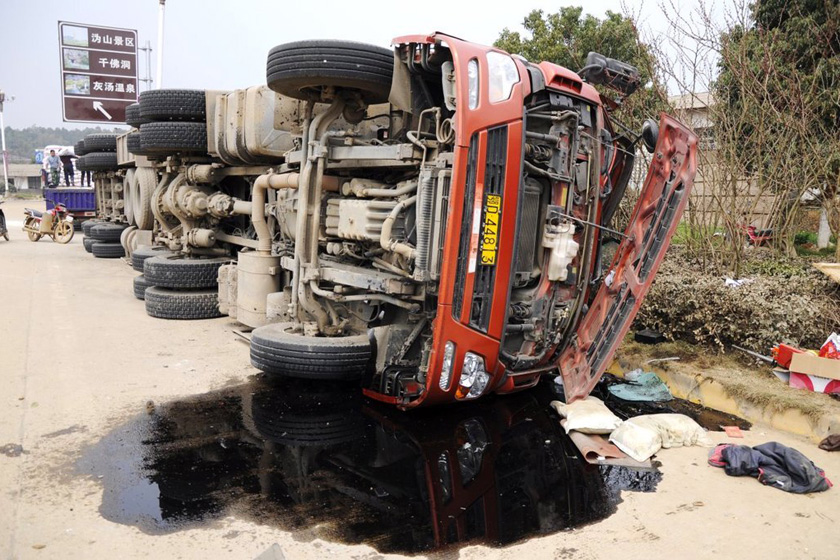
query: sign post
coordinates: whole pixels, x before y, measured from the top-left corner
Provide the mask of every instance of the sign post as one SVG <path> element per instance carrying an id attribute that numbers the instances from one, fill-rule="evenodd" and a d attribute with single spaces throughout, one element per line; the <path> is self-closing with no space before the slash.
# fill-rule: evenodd
<path id="1" fill-rule="evenodd" d="M 119 124 L 125 123 L 125 107 L 137 101 L 138 91 L 137 66 L 137 30 L 98 26 L 58 21 L 61 68 L 62 104 L 63 120 L 69 122 L 101 122 Z"/>

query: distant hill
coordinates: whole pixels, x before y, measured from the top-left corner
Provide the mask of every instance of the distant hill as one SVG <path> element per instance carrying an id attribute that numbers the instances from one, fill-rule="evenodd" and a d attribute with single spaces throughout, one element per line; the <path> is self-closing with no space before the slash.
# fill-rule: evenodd
<path id="1" fill-rule="evenodd" d="M 72 145 L 89 134 L 108 132 L 125 132 L 127 129 L 117 127 L 113 128 L 93 127 L 82 129 L 73 130 L 62 128 L 51 128 L 33 126 L 19 130 L 9 127 L 5 128 L 6 144 L 10 163 L 30 163 L 35 161 L 34 156 L 35 149 L 41 149 L 50 144 L 67 145 Z"/>

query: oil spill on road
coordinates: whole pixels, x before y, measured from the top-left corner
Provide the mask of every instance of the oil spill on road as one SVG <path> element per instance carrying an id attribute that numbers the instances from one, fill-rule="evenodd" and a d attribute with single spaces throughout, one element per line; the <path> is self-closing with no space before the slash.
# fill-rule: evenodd
<path id="1" fill-rule="evenodd" d="M 644 414 L 675 413 L 683 414 L 690 417 L 708 431 L 722 431 L 722 426 L 737 426 L 744 430 L 748 430 L 753 426 L 750 422 L 739 417 L 684 400 L 675 398 L 668 401 L 659 402 L 629 401 L 618 398 L 608 391 L 609 385 L 625 383 L 612 375 L 606 373 L 591 394 L 601 399 L 617 416 L 623 420 Z"/>
<path id="2" fill-rule="evenodd" d="M 186 400 L 160 405 L 112 432 L 84 455 L 78 470 L 101 480 L 104 486 L 101 514 L 110 521 L 137 526 L 147 533 L 165 533 L 202 526 L 229 514 L 288 531 L 300 538 L 319 538 L 351 544 L 367 543 L 383 553 L 414 553 L 481 542 L 498 546 L 595 522 L 615 512 L 622 490 L 654 491 L 662 475 L 656 471 L 634 471 L 619 467 L 595 467 L 584 462 L 547 404 L 554 398 L 548 383 L 525 393 L 465 405 L 405 413 L 361 399 L 357 387 L 335 384 L 310 385 L 298 380 L 277 381 L 259 377 L 250 382 Z"/>

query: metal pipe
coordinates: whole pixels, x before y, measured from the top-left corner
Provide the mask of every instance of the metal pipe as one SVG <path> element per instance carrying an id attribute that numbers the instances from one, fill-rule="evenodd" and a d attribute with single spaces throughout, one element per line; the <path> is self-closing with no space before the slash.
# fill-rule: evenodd
<path id="1" fill-rule="evenodd" d="M 308 150 L 309 128 L 311 124 L 315 102 L 310 100 L 306 102 L 303 126 L 303 133 L 301 151 L 301 160 L 303 166 L 308 161 Z M 295 251 L 292 273 L 292 282 L 293 288 L 291 291 L 291 300 L 289 306 L 289 315 L 296 318 L 298 314 L 298 290 L 293 287 L 298 286 L 297 282 L 300 276 L 300 270 L 301 264 Z M 296 219 L 295 229 L 297 232 L 297 225 L 300 219 Z"/>
<path id="2" fill-rule="evenodd" d="M 253 206 L 250 201 L 234 200 L 233 207 L 231 213 L 235 215 L 251 215 Z"/>
<path id="3" fill-rule="evenodd" d="M 364 186 L 377 183 L 384 185 L 386 183 L 375 182 L 368 179 L 363 179 L 355 178 L 350 180 L 349 191 L 357 196 L 364 197 L 398 197 L 409 193 L 417 189 L 417 184 L 413 182 L 407 182 L 406 186 L 395 188 L 383 188 Z"/>
<path id="4" fill-rule="evenodd" d="M 2 142 L 2 153 L 3 163 L 4 183 L 5 195 L 9 196 L 8 170 L 6 146 L 5 133 L 5 127 L 3 117 L 3 111 L 5 99 L 5 93 L 0 89 L 0 138 Z"/>
<path id="5" fill-rule="evenodd" d="M 417 201 L 417 196 L 415 195 L 398 203 L 384 221 L 381 228 L 380 243 L 383 248 L 389 251 L 395 252 L 405 257 L 413 260 L 416 256 L 416 250 L 408 244 L 402 243 L 392 239 L 391 236 L 392 228 L 397 216 L 405 209 L 413 205 Z"/>
<path id="6" fill-rule="evenodd" d="M 372 261 L 376 267 L 377 265 L 383 269 L 394 273 L 404 277 L 411 278 L 410 274 L 404 270 L 397 267 L 378 257 L 373 257 Z"/>
<path id="7" fill-rule="evenodd" d="M 162 89 L 162 70 L 163 56 L 164 34 L 165 0 L 159 0 L 158 27 L 157 61 L 156 74 L 156 89 Z"/>
<path id="8" fill-rule="evenodd" d="M 313 159 L 323 160 L 327 128 L 343 111 L 346 102 L 338 96 L 326 111 L 316 116 L 309 127 L 309 138 L 316 138 L 323 151 L 314 157 L 308 147 L 304 168 L 299 180 L 299 193 L 295 240 L 295 264 L 293 281 L 299 292 L 298 297 L 305 311 L 317 321 L 319 329 L 323 332 L 327 325 L 328 317 L 323 308 L 313 299 L 310 284 L 303 279 L 302 268 L 317 262 L 317 254 L 318 232 L 307 228 L 310 211 L 320 217 L 320 213 L 317 208 L 313 210 L 310 206 L 320 204 L 320 183 L 316 180 L 313 185 Z M 304 260 L 313 252 L 316 257 L 308 262 Z M 321 172 L 323 176 L 323 165 L 319 165 Z"/>
<path id="9" fill-rule="evenodd" d="M 401 307 L 413 311 L 418 311 L 420 308 L 419 304 L 405 301 L 392 296 L 381 294 L 368 294 L 340 295 L 320 288 L 314 280 L 311 280 L 310 285 L 312 292 L 321 297 L 338 302 L 361 301 L 375 300 L 380 301 Z"/>
<path id="10" fill-rule="evenodd" d="M 256 249 L 258 248 L 258 241 L 238 236 L 230 235 L 220 231 L 215 233 L 216 239 L 219 241 L 226 242 Z"/>
<path id="11" fill-rule="evenodd" d="M 271 237 L 267 225 L 265 210 L 268 189 L 279 189 L 288 188 L 295 189 L 299 188 L 300 174 L 293 172 L 279 174 L 269 173 L 258 176 L 254 183 L 250 208 L 251 220 L 259 240 L 259 251 L 264 254 L 270 254 L 271 248 Z M 321 176 L 322 189 L 330 191 L 338 191 L 341 180 L 337 177 L 330 176 Z M 244 206 L 240 204 L 239 209 L 244 211 Z M 299 203 L 298 212 L 302 209 Z M 238 208 L 235 204 L 234 211 Z"/>

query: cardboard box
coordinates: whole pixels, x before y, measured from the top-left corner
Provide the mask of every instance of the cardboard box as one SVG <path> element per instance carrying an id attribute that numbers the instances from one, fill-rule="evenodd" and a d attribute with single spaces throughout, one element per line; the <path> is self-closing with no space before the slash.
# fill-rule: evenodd
<path id="1" fill-rule="evenodd" d="M 836 380 L 840 380 L 840 360 L 831 359 L 818 357 L 808 353 L 793 354 L 789 370 L 793 372 Z"/>

